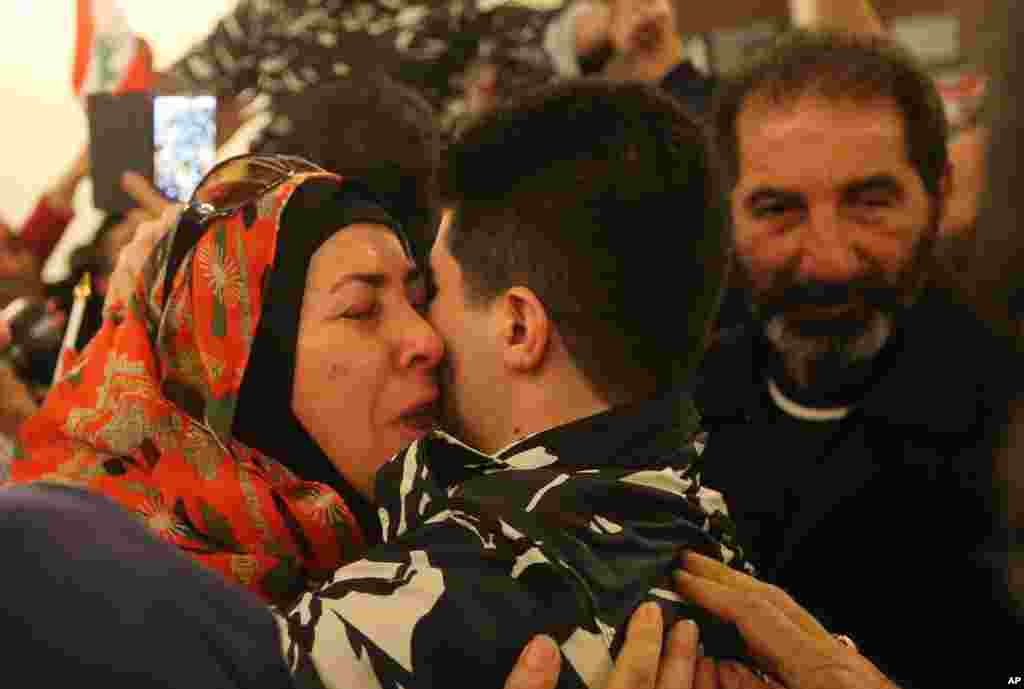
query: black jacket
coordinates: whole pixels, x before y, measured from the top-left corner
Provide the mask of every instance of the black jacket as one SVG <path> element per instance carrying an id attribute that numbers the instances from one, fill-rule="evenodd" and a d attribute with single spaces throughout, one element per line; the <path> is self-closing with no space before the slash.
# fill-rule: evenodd
<path id="1" fill-rule="evenodd" d="M 696 399 L 710 433 L 703 459 L 705 484 L 722 492 L 735 519 L 740 540 L 762 577 L 783 587 L 834 632 L 851 635 L 861 649 L 902 687 L 944 687 L 955 673 L 969 666 L 977 670 L 972 686 L 983 686 L 989 676 L 1005 684 L 1007 675 L 1019 673 L 1020 639 L 1007 603 L 1005 583 L 998 578 L 1004 532 L 996 526 L 996 501 L 993 489 L 993 449 L 1007 416 L 1009 396 L 1019 388 L 1020 372 L 1008 349 L 949 295 L 932 288 L 912 310 L 878 359 L 878 370 L 865 396 L 846 419 L 834 422 L 798 422 L 778 411 L 767 392 L 762 369 L 765 344 L 748 323 L 719 341 L 706 358 Z"/>

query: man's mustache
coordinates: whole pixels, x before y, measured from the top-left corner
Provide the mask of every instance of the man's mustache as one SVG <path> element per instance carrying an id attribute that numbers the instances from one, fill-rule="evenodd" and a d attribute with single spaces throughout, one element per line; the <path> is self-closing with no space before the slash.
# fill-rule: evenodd
<path id="1" fill-rule="evenodd" d="M 902 295 L 901 288 L 870 278 L 837 282 L 819 281 L 783 281 L 767 291 L 755 296 L 758 316 L 767 321 L 777 316 L 802 308 L 826 308 L 850 305 L 860 312 L 882 311 L 888 312 L 898 308 Z"/>

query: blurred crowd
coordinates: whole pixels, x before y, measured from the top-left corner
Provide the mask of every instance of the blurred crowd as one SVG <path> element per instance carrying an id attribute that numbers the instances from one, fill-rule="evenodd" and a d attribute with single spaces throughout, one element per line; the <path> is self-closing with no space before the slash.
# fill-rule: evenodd
<path id="1" fill-rule="evenodd" d="M 793 27 L 732 75 L 714 74 L 688 58 L 686 17 L 671 0 L 574 0 L 544 9 L 525 3 L 304 0 L 245 0 L 154 81 L 156 94 L 215 94 L 219 145 L 265 114 L 247 155 L 217 163 L 185 203 L 172 202 L 134 170 L 121 179 L 136 208 L 106 215 L 86 243 L 70 252 L 66 279 L 45 283 L 41 270 L 74 217 L 76 194 L 99 152 L 86 147 L 58 173 L 19 227 L 0 224 L 0 496 L 4 537 L 21 550 L 15 582 L 83 621 L 65 628 L 60 614 L 12 604 L 4 623 L 50 651 L 52 679 L 91 676 L 152 686 L 438 686 L 450 680 L 510 688 L 935 687 L 1020 682 L 1022 571 L 1020 238 L 1014 231 L 1020 13 L 1010 4 L 984 102 L 953 131 L 932 77 L 892 37 L 869 0 L 806 2 Z M 86 639 L 90 625 L 132 649 L 118 658 Z M 136 648 L 137 623 L 157 632 Z M 171 636 L 191 640 L 167 658 Z"/>

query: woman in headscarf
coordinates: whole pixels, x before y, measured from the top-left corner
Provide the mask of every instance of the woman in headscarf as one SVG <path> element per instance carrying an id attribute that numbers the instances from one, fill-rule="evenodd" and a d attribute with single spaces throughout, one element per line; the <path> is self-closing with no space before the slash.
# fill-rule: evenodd
<path id="1" fill-rule="evenodd" d="M 21 428 L 21 457 L 12 466 L 12 482 L 55 481 L 100 491 L 134 512 L 155 532 L 271 603 L 285 604 L 377 539 L 373 508 L 363 496 L 377 467 L 432 426 L 437 389 L 432 374 L 443 352 L 442 342 L 418 312 L 426 296 L 401 227 L 364 186 L 330 173 L 283 174 L 275 186 L 204 222 L 182 222 L 153 251 L 128 307 L 111 318 L 53 388 L 42 410 Z M 243 189 L 247 176 L 267 158 L 233 164 L 225 189 Z M 276 157 L 267 166 L 285 165 Z"/>

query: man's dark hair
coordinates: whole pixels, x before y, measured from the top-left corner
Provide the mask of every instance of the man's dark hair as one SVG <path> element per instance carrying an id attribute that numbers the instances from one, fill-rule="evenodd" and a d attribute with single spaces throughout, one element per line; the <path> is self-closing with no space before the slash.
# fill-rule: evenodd
<path id="1" fill-rule="evenodd" d="M 280 96 L 275 103 L 277 118 L 253 145 L 253 151 L 266 154 L 277 153 L 301 156 L 333 172 L 362 179 L 404 226 L 419 251 L 424 253 L 431 244 L 437 223 L 436 174 L 440 158 L 441 142 L 437 112 L 418 92 L 381 73 L 371 73 L 310 88 L 294 96 Z"/>
<path id="2" fill-rule="evenodd" d="M 791 105 L 804 96 L 819 97 L 840 102 L 864 103 L 880 100 L 892 101 L 902 114 L 908 158 L 920 177 L 926 190 L 935 198 L 940 194 L 940 183 L 948 162 L 947 143 L 948 125 L 942 101 L 932 79 L 909 53 L 893 41 L 884 37 L 798 30 L 783 35 L 766 53 L 745 66 L 741 72 L 722 84 L 717 93 L 713 119 L 718 152 L 721 157 L 726 189 L 734 188 L 739 176 L 739 147 L 737 137 L 737 120 L 744 106 L 754 98 L 773 105 Z"/>
<path id="3" fill-rule="evenodd" d="M 440 182 L 443 205 L 455 209 L 447 249 L 461 268 L 469 303 L 486 304 L 513 286 L 528 286 L 543 303 L 573 359 L 596 391 L 612 404 L 630 403 L 681 381 L 701 358 L 729 262 L 723 212 L 715 186 L 705 131 L 675 101 L 652 86 L 583 79 L 541 88 L 503 105 L 471 124 L 450 147 Z"/>

